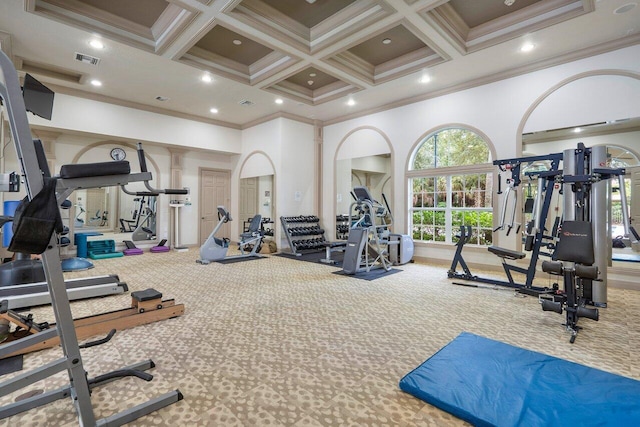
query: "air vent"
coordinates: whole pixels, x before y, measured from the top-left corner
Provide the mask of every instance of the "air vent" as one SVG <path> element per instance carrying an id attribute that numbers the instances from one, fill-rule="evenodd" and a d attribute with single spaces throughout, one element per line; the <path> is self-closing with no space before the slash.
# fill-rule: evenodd
<path id="1" fill-rule="evenodd" d="M 75 55 L 75 59 L 78 61 L 89 64 L 93 65 L 97 65 L 100 61 L 100 59 L 89 55 L 76 52 Z"/>
<path id="2" fill-rule="evenodd" d="M 245 106 L 251 106 L 255 103 L 249 100 L 241 100 L 239 103 L 240 105 Z"/>

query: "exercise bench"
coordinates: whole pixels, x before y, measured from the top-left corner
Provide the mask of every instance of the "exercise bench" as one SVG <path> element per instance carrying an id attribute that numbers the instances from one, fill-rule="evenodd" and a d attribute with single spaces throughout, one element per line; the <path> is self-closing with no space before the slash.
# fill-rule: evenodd
<path id="1" fill-rule="evenodd" d="M 508 264 L 506 260 L 515 261 L 525 258 L 526 254 L 521 252 L 496 246 L 489 246 L 487 250 L 501 259 L 503 268 L 507 277 L 507 281 L 489 278 L 485 278 L 472 274 L 462 255 L 463 247 L 472 240 L 472 226 L 461 226 L 459 238 L 456 250 L 452 264 L 448 272 L 448 277 L 454 279 L 458 279 L 514 288 L 520 293 L 535 296 L 552 292 L 554 289 L 543 288 L 531 286 L 535 272 L 536 263 L 534 262 L 535 258 L 532 254 L 532 260 L 527 268 L 515 265 Z M 513 271 L 527 276 L 524 284 L 516 283 L 512 275 Z M 457 271 L 458 265 L 462 267 L 462 272 Z M 463 284 L 454 282 L 454 284 Z"/>
<path id="2" fill-rule="evenodd" d="M 324 244 L 326 253 L 325 258 L 321 259 L 320 258 L 320 262 L 328 264 L 334 264 L 337 262 L 331 257 L 331 253 L 336 252 L 344 252 L 347 245 L 347 241 L 343 241 L 329 242 L 324 242 Z"/>

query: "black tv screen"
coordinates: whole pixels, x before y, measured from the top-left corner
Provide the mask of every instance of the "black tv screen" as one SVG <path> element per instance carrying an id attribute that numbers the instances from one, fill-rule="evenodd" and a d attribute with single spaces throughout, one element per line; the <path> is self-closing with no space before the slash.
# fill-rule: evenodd
<path id="1" fill-rule="evenodd" d="M 23 94 L 26 110 L 31 112 L 47 120 L 51 120 L 52 114 L 54 96 L 54 92 L 45 86 L 29 74 L 26 74 L 24 79 L 23 90 Z"/>

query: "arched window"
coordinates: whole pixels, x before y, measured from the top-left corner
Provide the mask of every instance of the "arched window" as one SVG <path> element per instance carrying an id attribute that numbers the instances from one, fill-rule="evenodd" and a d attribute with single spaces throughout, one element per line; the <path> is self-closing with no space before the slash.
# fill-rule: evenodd
<path id="1" fill-rule="evenodd" d="M 458 233 L 461 225 L 471 226 L 473 231 L 472 243 L 487 245 L 492 243 L 493 214 L 492 205 L 494 168 L 492 164 L 489 147 L 482 137 L 471 131 L 459 128 L 445 128 L 431 134 L 419 144 L 413 154 L 408 173 L 411 205 L 410 214 L 411 228 L 414 240 L 432 242 L 452 242 L 452 236 Z"/>

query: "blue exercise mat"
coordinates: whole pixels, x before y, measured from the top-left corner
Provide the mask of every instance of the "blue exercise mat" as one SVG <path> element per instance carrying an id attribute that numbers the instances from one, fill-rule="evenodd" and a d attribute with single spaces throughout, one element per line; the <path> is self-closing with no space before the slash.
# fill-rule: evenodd
<path id="1" fill-rule="evenodd" d="M 612 256 L 612 260 L 614 261 L 633 262 L 640 262 L 640 254 L 636 253 L 614 253 Z"/>
<path id="2" fill-rule="evenodd" d="M 595 425 L 624 426 L 640 426 L 640 381 L 609 373 L 554 357 L 516 347 L 469 333 L 463 333 L 403 378 L 400 382 L 400 389 L 477 426 L 591 426 Z"/>

